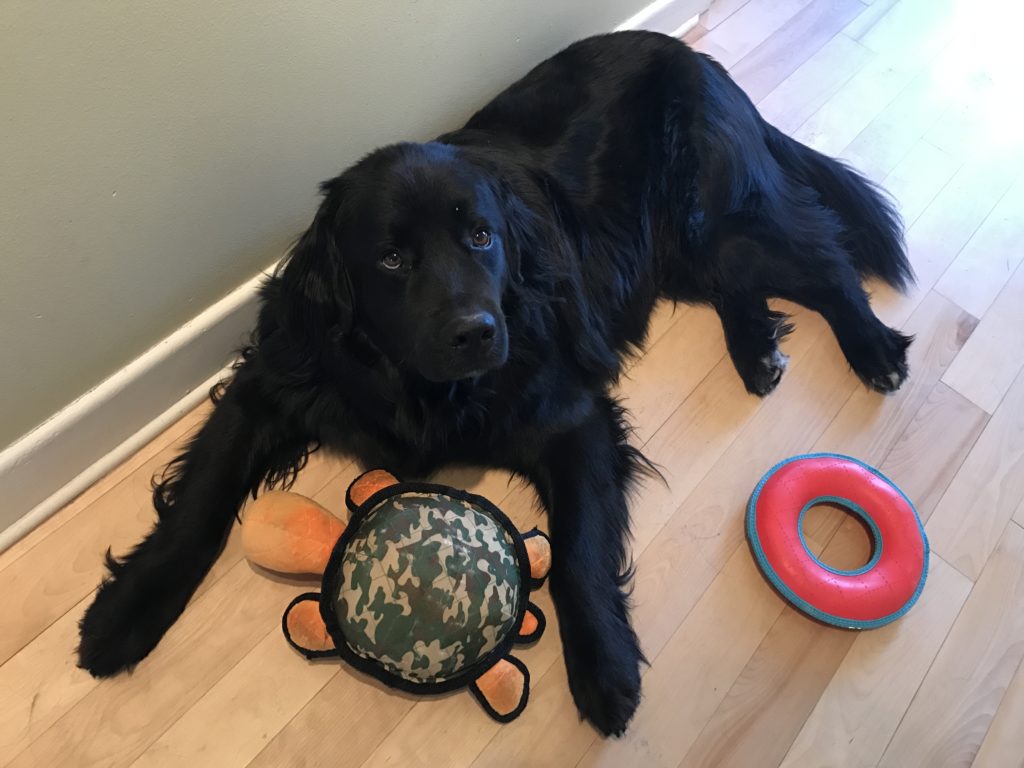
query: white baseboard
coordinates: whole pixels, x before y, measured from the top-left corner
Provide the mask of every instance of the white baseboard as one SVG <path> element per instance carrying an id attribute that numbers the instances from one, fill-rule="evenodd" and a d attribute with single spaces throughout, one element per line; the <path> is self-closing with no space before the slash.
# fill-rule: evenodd
<path id="1" fill-rule="evenodd" d="M 262 272 L 241 286 L 0 453 L 0 552 L 6 549 L 102 477 L 205 398 L 210 387 L 225 373 L 225 367 L 255 323 Z M 680 36 L 709 4 L 709 0 L 655 0 L 616 29 L 646 29 Z"/>
<path id="2" fill-rule="evenodd" d="M 265 273 L 252 278 L 0 453 L 0 497 L 5 501 L 0 509 L 0 552 L 18 540 L 173 423 L 205 398 L 210 387 L 223 375 L 237 349 L 254 326 L 258 303 L 258 290 Z"/>

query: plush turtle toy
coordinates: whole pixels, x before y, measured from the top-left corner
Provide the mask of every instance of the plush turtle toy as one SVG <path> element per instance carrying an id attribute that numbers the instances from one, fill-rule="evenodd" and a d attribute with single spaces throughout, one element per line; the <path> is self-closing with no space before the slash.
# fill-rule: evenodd
<path id="1" fill-rule="evenodd" d="M 468 686 L 487 712 L 499 722 L 509 722 L 523 712 L 529 696 L 529 671 L 510 651 L 513 645 L 534 642 L 545 628 L 544 616 L 528 597 L 542 583 L 550 567 L 551 551 L 547 536 L 535 529 L 522 536 L 496 506 L 479 496 L 437 484 L 402 482 L 383 470 L 371 470 L 355 480 L 345 496 L 351 515 L 348 526 L 315 502 L 295 493 L 273 491 L 262 495 L 246 512 L 242 526 L 243 547 L 249 561 L 281 573 L 323 575 L 321 592 L 300 595 L 287 607 L 282 624 L 287 641 L 308 658 L 337 657 L 390 686 L 414 693 L 436 694 Z"/>

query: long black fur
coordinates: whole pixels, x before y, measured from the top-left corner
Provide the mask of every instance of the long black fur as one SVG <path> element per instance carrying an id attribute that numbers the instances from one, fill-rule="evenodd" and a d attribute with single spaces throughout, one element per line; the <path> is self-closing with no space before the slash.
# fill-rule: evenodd
<path id="1" fill-rule="evenodd" d="M 507 468 L 533 481 L 549 513 L 555 557 L 551 580 L 572 692 L 582 715 L 607 735 L 623 732 L 639 700 L 641 651 L 628 619 L 628 491 L 646 463 L 629 442 L 625 414 L 610 393 L 624 358 L 642 345 L 656 299 L 710 303 L 721 315 L 730 353 L 749 391 L 764 396 L 776 386 L 786 364 L 777 342 L 789 329 L 786 318 L 767 309 L 768 297 L 790 298 L 825 315 L 855 373 L 875 390 L 893 391 L 907 376 L 905 353 L 910 339 L 883 325 L 871 311 L 860 279 L 871 275 L 901 288 L 911 279 L 897 215 L 878 190 L 849 168 L 788 138 L 762 120 L 749 100 L 716 63 L 666 36 L 632 31 L 586 39 L 544 62 L 474 115 L 465 127 L 427 143 L 382 148 L 324 186 L 325 200 L 285 265 L 267 281 L 253 341 L 207 422 L 155 487 L 156 527 L 130 554 L 108 561 L 111 570 L 81 624 L 80 665 L 99 677 L 129 669 L 149 653 L 181 612 L 220 552 L 242 500 L 266 482 L 288 484 L 315 445 L 356 457 L 366 466 L 385 466 L 405 477 L 421 476 L 446 463 L 463 462 Z M 416 232 L 431 230 L 438 218 L 421 212 L 470 178 L 477 204 L 490 211 L 496 246 L 444 269 L 444 280 L 481 279 L 489 288 L 463 294 L 467 301 L 494 289 L 499 334 L 507 334 L 507 355 L 491 368 L 453 381 L 420 373 L 399 340 L 375 330 L 391 314 L 432 311 L 422 293 L 395 299 L 364 257 L 370 219 L 416 221 Z M 472 253 L 457 238 L 436 252 Z"/>

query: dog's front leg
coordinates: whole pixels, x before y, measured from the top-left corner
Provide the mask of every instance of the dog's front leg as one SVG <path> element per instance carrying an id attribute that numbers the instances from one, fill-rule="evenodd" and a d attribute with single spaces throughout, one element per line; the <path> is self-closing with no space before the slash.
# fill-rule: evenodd
<path id="1" fill-rule="evenodd" d="M 124 558 L 116 560 L 108 555 L 109 576 L 101 585 L 80 626 L 79 665 L 96 676 L 107 676 L 130 668 L 150 653 L 182 611 L 221 551 L 235 516 L 248 493 L 256 488 L 270 470 L 293 465 L 302 455 L 307 444 L 293 433 L 284 439 L 276 406 L 264 393 L 251 361 L 246 363 L 236 374 L 205 424 L 168 469 L 168 479 L 156 487 L 153 500 L 159 516 L 153 531 Z"/>
<path id="2" fill-rule="evenodd" d="M 544 452 L 543 461 L 534 474 L 537 488 L 549 511 L 553 546 L 553 561 L 550 584 L 558 616 L 570 687 L 580 713 L 605 735 L 619 735 L 624 731 L 639 703 L 642 655 L 628 616 L 627 597 L 623 589 L 629 576 L 626 542 L 629 524 L 627 498 L 628 485 L 644 462 L 636 450 L 629 446 L 621 409 L 613 400 L 602 398 L 595 401 L 593 410 L 583 424 L 551 440 Z"/>

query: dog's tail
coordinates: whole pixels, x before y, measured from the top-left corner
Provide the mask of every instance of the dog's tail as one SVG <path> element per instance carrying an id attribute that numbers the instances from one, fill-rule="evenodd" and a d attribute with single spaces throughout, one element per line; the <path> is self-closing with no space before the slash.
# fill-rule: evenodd
<path id="1" fill-rule="evenodd" d="M 836 212 L 843 223 L 842 244 L 853 257 L 855 265 L 862 276 L 876 277 L 901 291 L 914 281 L 913 271 L 906 254 L 901 218 L 886 194 L 865 177 L 842 162 L 824 155 L 796 141 L 769 124 L 764 122 L 765 140 L 770 152 L 786 175 L 815 190 L 825 206 Z"/>

